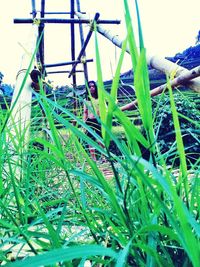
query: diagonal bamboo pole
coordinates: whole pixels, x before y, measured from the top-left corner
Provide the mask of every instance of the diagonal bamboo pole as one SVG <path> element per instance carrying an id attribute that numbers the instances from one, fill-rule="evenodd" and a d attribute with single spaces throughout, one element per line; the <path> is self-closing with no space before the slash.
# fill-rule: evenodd
<path id="1" fill-rule="evenodd" d="M 82 46 L 81 51 L 80 51 L 78 56 L 76 60 L 76 61 L 80 61 L 82 57 L 85 52 L 87 46 L 92 35 L 93 31 L 93 25 L 96 21 L 97 22 L 98 19 L 100 15 L 99 13 L 96 13 L 94 17 L 92 25 L 85 40 L 85 41 Z M 75 62 L 68 76 L 69 79 L 75 72 L 75 69 L 78 63 L 76 62 Z"/>
<path id="2" fill-rule="evenodd" d="M 186 73 L 189 71 L 187 69 L 180 66 L 164 58 L 159 57 L 154 55 L 154 56 L 147 54 L 147 64 L 153 68 L 163 72 L 167 74 L 167 75 L 171 75 L 171 73 L 176 73 L 176 77 L 180 75 L 181 74 Z M 117 36 L 112 34 L 111 31 L 104 28 L 100 25 L 97 25 L 97 31 L 102 35 L 109 40 L 115 45 L 120 48 L 122 47 L 123 40 L 122 40 Z M 200 92 L 200 78 L 198 77 L 190 82 L 188 85 L 190 88 L 198 92 Z M 75 15 L 80 19 L 86 19 L 86 17 L 80 13 L 75 11 Z M 130 50 L 127 46 L 126 51 L 126 52 L 130 54 Z"/>
<path id="3" fill-rule="evenodd" d="M 170 84 L 172 88 L 173 88 L 180 85 L 184 84 L 193 79 L 200 76 L 200 66 L 197 67 L 187 72 L 182 73 L 181 75 L 170 81 Z M 152 97 L 162 93 L 167 87 L 167 84 L 165 84 L 160 86 L 150 91 L 151 98 Z M 136 108 L 138 103 L 137 100 L 135 100 L 125 105 L 120 108 L 122 111 L 134 109 Z"/>

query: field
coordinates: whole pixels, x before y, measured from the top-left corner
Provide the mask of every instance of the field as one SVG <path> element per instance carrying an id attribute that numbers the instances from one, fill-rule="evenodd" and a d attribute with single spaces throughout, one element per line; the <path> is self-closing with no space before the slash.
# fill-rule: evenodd
<path id="1" fill-rule="evenodd" d="M 98 38 L 95 31 L 100 117 L 98 119 L 102 126 L 102 139 L 83 122 L 82 109 L 85 98 L 80 96 L 76 100 L 79 108 L 74 110 L 70 101 L 55 101 L 44 94 L 42 80 L 40 84 L 40 93 L 34 93 L 31 118 L 28 127 L 13 125 L 11 130 L 9 122 L 14 120 L 10 109 L 1 108 L 0 171 L 0 234 L 0 258 L 1 266 L 43 266 L 157 266 L 198 267 L 200 260 L 200 224 L 200 209 L 199 205 L 200 195 L 200 126 L 199 95 L 185 88 L 179 87 L 172 90 L 170 83 L 171 76 L 166 78 L 167 88 L 160 96 L 150 99 L 150 85 L 140 22 L 138 13 L 140 51 L 136 47 L 128 8 L 125 4 L 127 28 L 127 37 L 124 41 L 121 54 L 112 84 L 109 89 L 104 86 L 101 68 L 101 55 L 98 48 Z M 137 109 L 124 112 L 119 108 L 129 100 L 126 95 L 117 101 L 120 82 L 120 72 L 127 43 L 129 46 L 133 64 L 135 94 L 132 98 L 138 101 Z M 94 162 L 91 158 L 88 149 L 89 145 L 94 147 L 98 155 L 98 161 Z M 98 143 L 85 134 L 86 130 L 98 139 Z M 101 162 L 102 156 L 106 162 Z"/>

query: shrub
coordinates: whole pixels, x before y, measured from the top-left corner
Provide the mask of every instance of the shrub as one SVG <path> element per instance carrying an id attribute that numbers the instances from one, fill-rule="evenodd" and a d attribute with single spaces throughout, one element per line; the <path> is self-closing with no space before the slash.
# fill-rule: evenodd
<path id="1" fill-rule="evenodd" d="M 200 144 L 199 140 L 200 135 L 200 131 L 199 127 L 196 122 L 200 121 L 200 113 L 197 101 L 195 102 L 196 95 L 194 95 L 191 93 L 182 93 L 177 91 L 174 95 L 177 110 L 179 114 L 179 119 L 183 141 L 187 158 L 188 165 L 195 162 L 199 158 L 200 148 Z M 174 160 L 174 154 L 176 151 L 176 141 L 173 121 L 172 118 L 169 95 L 165 95 L 156 99 L 159 101 L 159 106 L 154 105 L 155 127 L 155 131 L 157 136 L 157 139 L 161 147 L 161 152 L 166 153 L 167 157 L 167 161 L 170 165 L 174 162 L 175 165 L 179 164 L 179 160 Z"/>

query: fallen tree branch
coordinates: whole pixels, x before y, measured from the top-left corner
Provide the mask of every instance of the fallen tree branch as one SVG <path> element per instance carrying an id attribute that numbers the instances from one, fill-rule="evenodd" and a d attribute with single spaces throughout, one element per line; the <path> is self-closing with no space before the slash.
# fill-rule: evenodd
<path id="1" fill-rule="evenodd" d="M 188 69 L 187 69 L 176 64 L 164 58 L 159 57 L 154 55 L 155 56 L 149 55 L 147 53 L 147 64 L 153 68 L 163 72 L 166 74 L 170 76 L 172 72 L 173 73 L 176 73 L 176 77 L 184 73 L 188 72 Z M 97 31 L 102 35 L 109 40 L 115 45 L 120 48 L 122 48 L 122 46 L 123 40 L 122 40 L 117 36 L 112 34 L 111 31 L 104 28 L 100 25 L 97 25 Z M 194 90 L 198 92 L 200 92 L 200 78 L 197 78 L 190 82 L 189 87 Z M 80 19 L 89 19 L 85 16 L 79 12 L 75 12 L 75 15 Z M 126 51 L 126 52 L 130 54 L 130 50 L 127 46 Z"/>
<path id="2" fill-rule="evenodd" d="M 200 76 L 200 66 L 197 67 L 189 71 L 183 73 L 179 76 L 172 80 L 170 82 L 171 87 L 173 88 L 177 86 L 182 85 L 187 83 L 191 80 L 199 76 Z M 150 93 L 151 97 L 155 96 L 161 93 L 167 88 L 167 84 L 165 84 L 160 86 L 150 91 Z M 125 105 L 120 108 L 122 111 L 134 109 L 136 108 L 138 103 L 137 100 L 133 100 L 135 101 L 128 103 L 130 104 Z"/>

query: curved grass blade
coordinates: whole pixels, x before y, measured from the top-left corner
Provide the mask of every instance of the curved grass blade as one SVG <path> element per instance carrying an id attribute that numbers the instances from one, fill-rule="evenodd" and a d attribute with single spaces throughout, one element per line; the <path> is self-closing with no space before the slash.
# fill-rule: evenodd
<path id="1" fill-rule="evenodd" d="M 5 265 L 8 267 L 28 267 L 26 266 L 33 267 L 48 266 L 48 265 L 52 266 L 52 264 L 55 264 L 59 262 L 66 262 L 70 261 L 74 259 L 79 259 L 84 257 L 99 256 L 106 256 L 112 258 L 116 260 L 118 254 L 111 249 L 96 245 L 83 245 L 85 246 L 80 246 L 65 248 L 56 249 L 34 257 L 30 257 L 21 261 L 17 261 L 13 263 L 9 263 Z"/>

